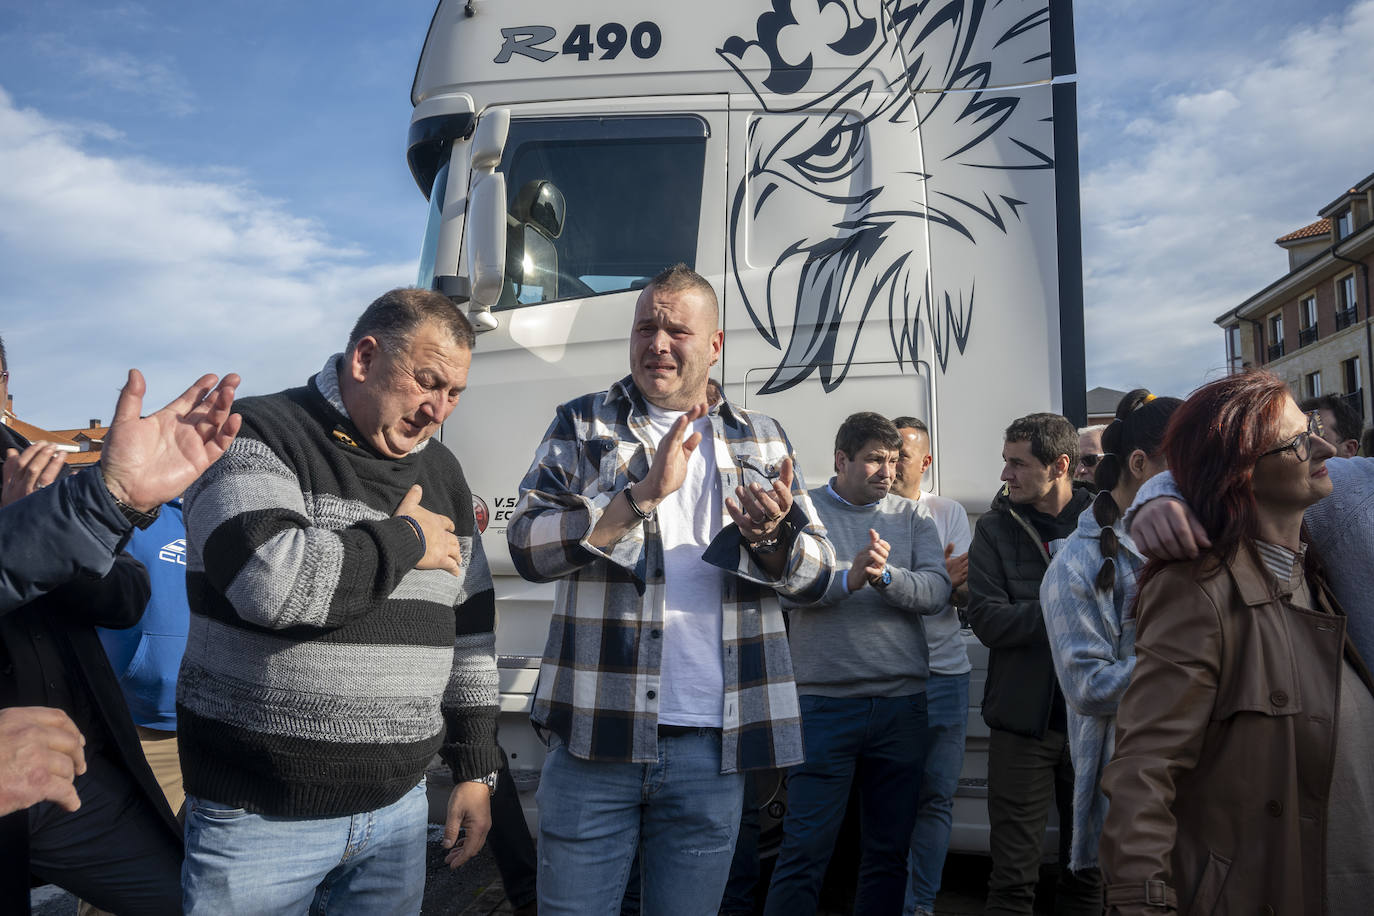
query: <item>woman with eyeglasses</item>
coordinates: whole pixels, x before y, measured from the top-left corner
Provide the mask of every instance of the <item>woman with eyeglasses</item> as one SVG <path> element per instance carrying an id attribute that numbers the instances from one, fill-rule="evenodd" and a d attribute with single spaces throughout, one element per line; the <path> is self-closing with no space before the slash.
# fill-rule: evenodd
<path id="1" fill-rule="evenodd" d="M 1055 669 L 1067 703 L 1069 747 L 1074 771 L 1073 816 L 1070 867 L 1075 871 L 1098 868 L 1098 841 L 1108 804 L 1099 787 L 1102 769 L 1112 755 L 1117 707 L 1135 669 L 1135 632 L 1134 605 L 1137 575 L 1146 562 L 1124 527 L 1123 517 L 1144 482 L 1168 467 L 1161 449 L 1168 420 L 1182 400 L 1154 396 L 1144 388 L 1131 391 L 1119 401 L 1114 420 L 1101 433 L 1101 460 L 1095 460 L 1095 482 L 1099 492 L 1092 505 L 1079 516 L 1078 527 L 1059 550 L 1041 582 L 1040 600 Z"/>
<path id="2" fill-rule="evenodd" d="M 1303 534 L 1303 511 L 1333 489 L 1324 464 L 1334 451 L 1322 438 L 1319 418 L 1302 414 L 1282 381 L 1267 372 L 1246 372 L 1205 385 L 1173 413 L 1163 447 L 1178 488 L 1196 513 L 1213 546 L 1195 560 L 1145 566 L 1137 599 L 1136 668 L 1118 709 L 1116 751 L 1101 780 L 1110 804 L 1099 846 L 1109 912 L 1123 914 L 1198 913 L 1342 914 L 1368 911 L 1370 850 L 1374 848 L 1374 741 L 1374 682 L 1346 635 L 1346 621 Z"/>

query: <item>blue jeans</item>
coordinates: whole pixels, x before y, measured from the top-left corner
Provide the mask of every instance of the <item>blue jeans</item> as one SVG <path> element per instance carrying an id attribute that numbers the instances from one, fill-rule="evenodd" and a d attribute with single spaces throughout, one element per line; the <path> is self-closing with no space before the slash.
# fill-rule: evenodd
<path id="1" fill-rule="evenodd" d="M 765 910 L 769 916 L 797 916 L 816 912 L 823 879 L 846 808 L 854 778 L 860 783 L 862 845 L 859 880 L 854 906 L 855 913 L 899 915 L 907 880 L 907 857 L 916 811 L 923 737 L 926 724 L 926 698 L 924 693 L 892 698 L 839 698 L 805 695 L 800 697 L 806 761 L 788 773 L 788 804 L 782 845 L 773 874 Z"/>
<path id="2" fill-rule="evenodd" d="M 598 914 L 618 914 L 637 848 L 640 854 L 643 912 L 657 916 L 715 916 L 728 877 L 743 801 L 744 777 L 741 773 L 722 775 L 719 731 L 704 729 L 692 734 L 658 739 L 658 760 L 653 763 L 610 763 L 581 760 L 556 741 L 545 761 L 536 798 L 540 815 L 538 851 L 538 909 L 542 916 Z"/>
<path id="3" fill-rule="evenodd" d="M 951 833 L 953 800 L 963 762 L 968 713 L 970 672 L 959 675 L 930 674 L 926 687 L 928 722 L 925 741 L 926 753 L 917 808 L 916 825 L 911 838 L 910 872 L 904 914 L 911 916 L 918 906 L 933 911 Z"/>
<path id="4" fill-rule="evenodd" d="M 316 818 L 265 816 L 188 795 L 186 801 L 186 854 L 182 877 L 185 914 L 220 914 L 311 913 L 419 914 L 425 884 L 428 805 L 424 780 L 392 805 L 351 816 Z"/>

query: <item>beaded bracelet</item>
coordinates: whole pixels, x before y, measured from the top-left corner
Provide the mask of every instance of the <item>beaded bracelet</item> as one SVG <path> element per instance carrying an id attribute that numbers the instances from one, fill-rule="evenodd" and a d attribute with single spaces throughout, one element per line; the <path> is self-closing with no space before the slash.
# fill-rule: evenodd
<path id="1" fill-rule="evenodd" d="M 427 544 L 423 530 L 417 520 L 410 516 L 403 515 L 397 517 L 408 523 L 412 528 L 420 543 L 422 554 L 427 550 Z"/>

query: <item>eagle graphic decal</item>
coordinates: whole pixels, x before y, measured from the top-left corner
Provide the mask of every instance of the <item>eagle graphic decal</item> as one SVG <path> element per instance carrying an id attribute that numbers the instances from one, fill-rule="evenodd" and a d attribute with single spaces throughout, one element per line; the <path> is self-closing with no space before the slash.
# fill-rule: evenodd
<path id="1" fill-rule="evenodd" d="M 915 367 L 922 325 L 941 371 L 969 342 L 976 318 L 985 322 L 1013 303 L 980 301 L 979 273 L 1007 268 L 1003 252 L 1035 243 L 1015 236 L 1032 231 L 1026 213 L 1033 195 L 1044 207 L 1046 196 L 1015 193 L 1029 181 L 1048 181 L 1053 201 L 1054 144 L 1050 95 L 1050 0 L 773 0 L 772 8 L 758 16 L 753 34 L 729 36 L 717 50 L 756 97 L 759 110 L 747 126 L 748 166 L 729 200 L 729 232 L 736 287 L 758 332 L 782 354 L 760 394 L 784 391 L 817 373 L 826 392 L 839 387 L 851 367 L 860 335 L 887 332 L 897 364 Z M 741 272 L 766 267 L 767 285 L 744 283 Z M 784 227 L 750 233 L 749 226 Z"/>

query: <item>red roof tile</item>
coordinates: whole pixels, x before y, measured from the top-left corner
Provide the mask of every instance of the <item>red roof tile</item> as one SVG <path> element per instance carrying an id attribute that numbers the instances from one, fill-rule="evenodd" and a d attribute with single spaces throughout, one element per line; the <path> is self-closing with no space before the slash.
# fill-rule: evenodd
<path id="1" fill-rule="evenodd" d="M 50 442 L 74 448 L 78 445 L 73 439 L 61 434 L 46 430 L 20 420 L 12 414 L 7 413 L 4 418 L 5 424 L 32 442 Z"/>
<path id="2" fill-rule="evenodd" d="M 1324 218 L 1287 234 L 1275 240 L 1278 245 L 1285 242 L 1303 240 L 1331 234 L 1331 220 Z"/>

